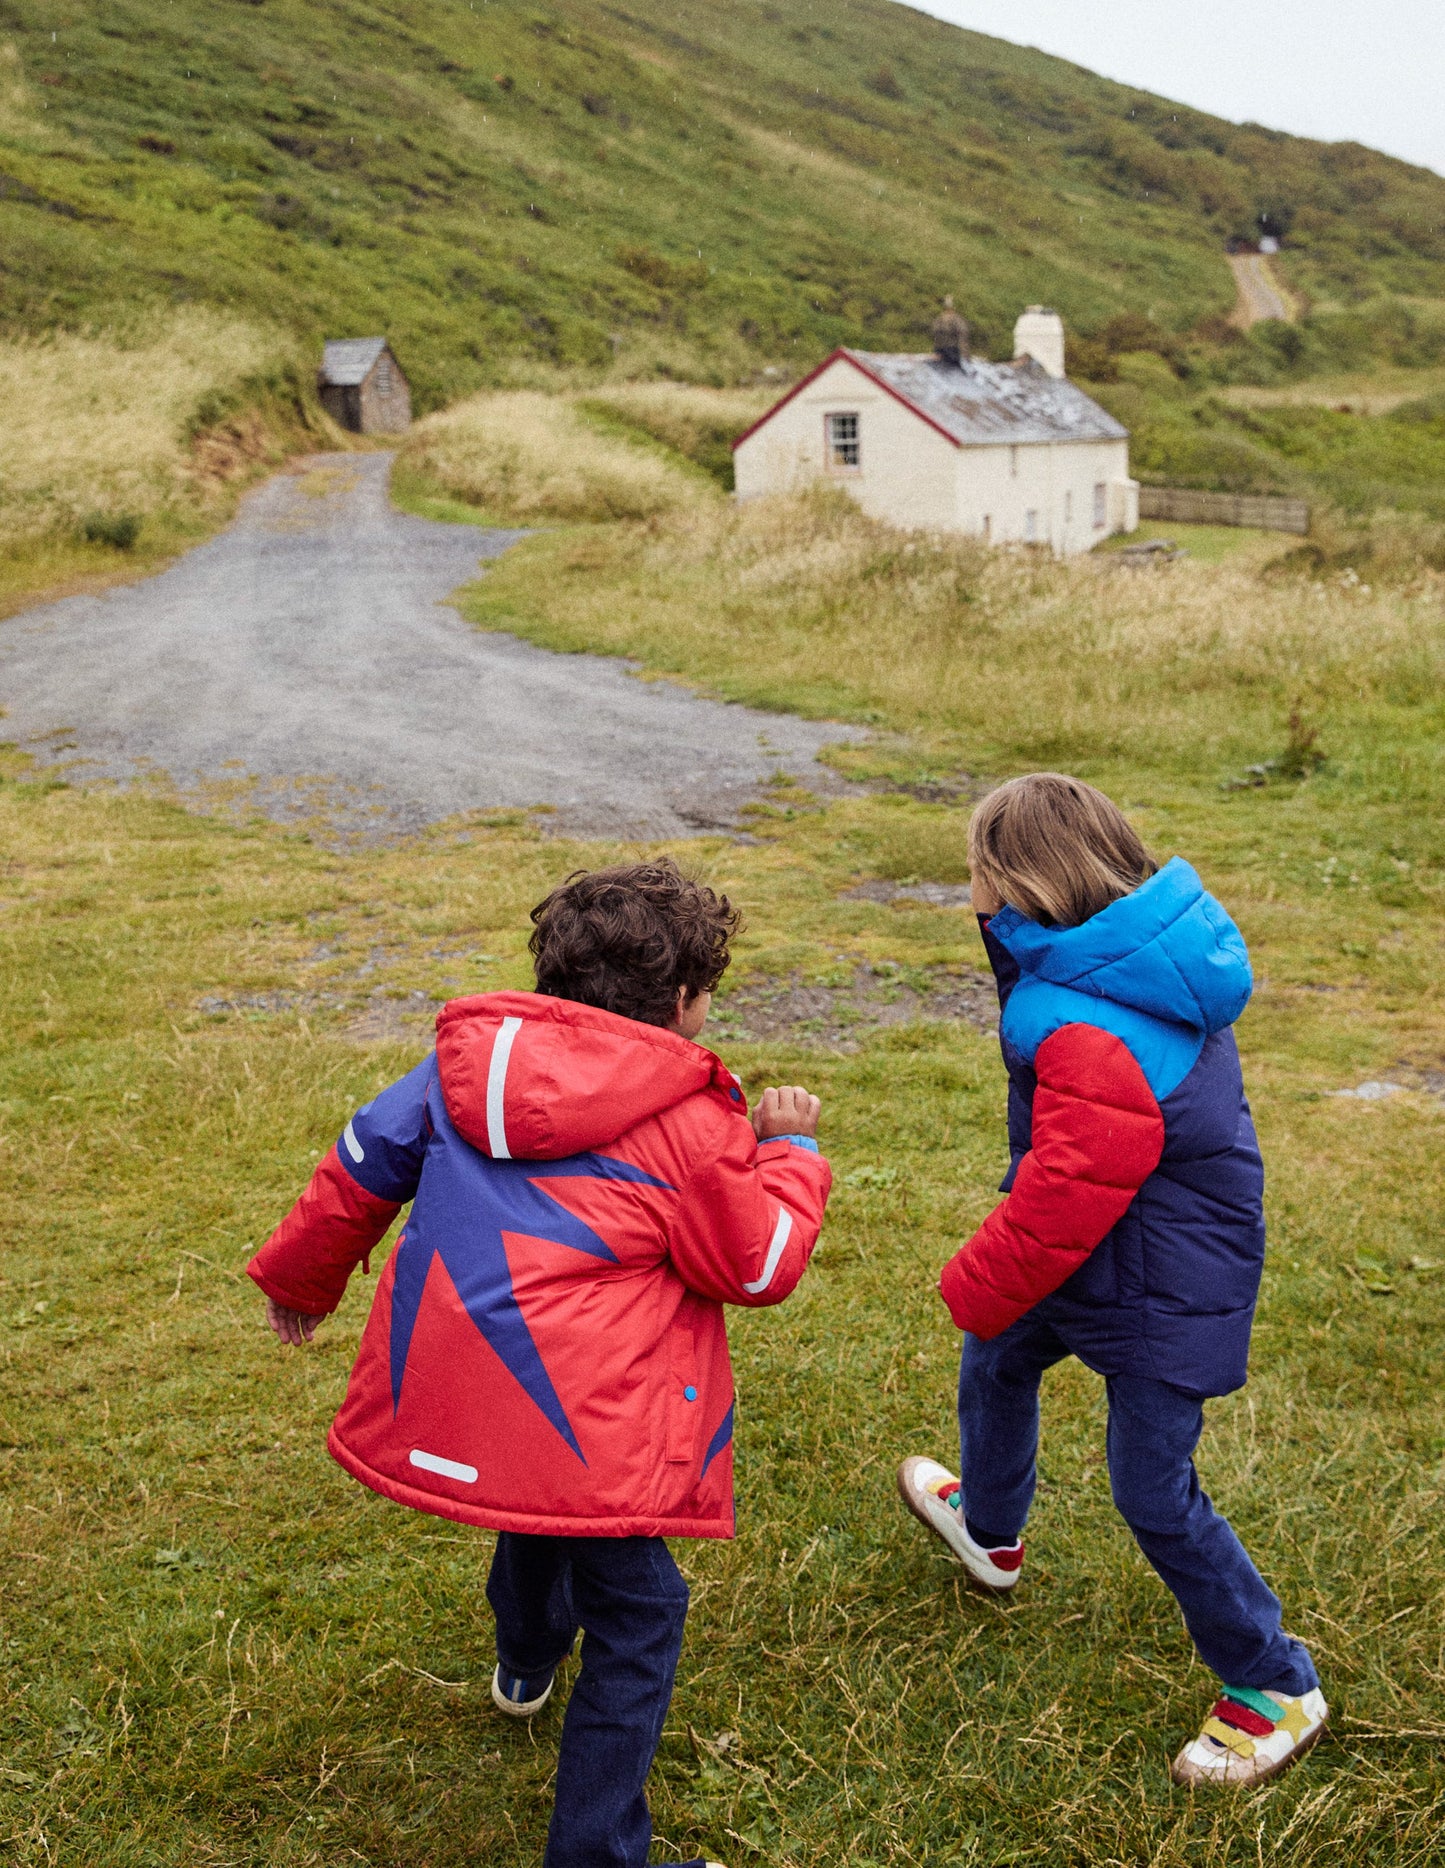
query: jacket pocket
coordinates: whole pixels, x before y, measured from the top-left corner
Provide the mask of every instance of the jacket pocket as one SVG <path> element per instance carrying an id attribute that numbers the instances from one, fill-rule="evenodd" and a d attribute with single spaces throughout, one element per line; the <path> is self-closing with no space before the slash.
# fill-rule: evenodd
<path id="1" fill-rule="evenodd" d="M 690 1463 L 695 1459 L 698 1421 L 702 1417 L 695 1342 L 691 1331 L 675 1324 L 669 1349 L 666 1456 L 667 1463 Z"/>
<path id="2" fill-rule="evenodd" d="M 1100 1242 L 1061 1288 L 1064 1295 L 1074 1302 L 1091 1305 L 1114 1306 L 1122 1300 L 1119 1257 L 1122 1250 L 1127 1258 L 1128 1250 L 1125 1236 L 1131 1216 L 1126 1214 L 1124 1219 Z"/>

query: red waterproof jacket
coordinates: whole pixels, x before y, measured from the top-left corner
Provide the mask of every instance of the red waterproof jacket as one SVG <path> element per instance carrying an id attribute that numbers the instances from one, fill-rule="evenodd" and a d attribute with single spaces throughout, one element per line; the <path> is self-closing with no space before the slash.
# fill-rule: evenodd
<path id="1" fill-rule="evenodd" d="M 733 1391 L 722 1304 L 777 1304 L 795 1289 L 816 1243 L 831 1182 L 829 1165 L 812 1147 L 784 1138 L 757 1145 L 736 1079 L 710 1051 L 675 1034 L 570 1001 L 512 991 L 452 1001 L 438 1015 L 436 1052 L 353 1116 L 293 1210 L 252 1261 L 249 1275 L 277 1303 L 310 1315 L 334 1311 L 349 1277 L 409 1200 L 415 1203 L 382 1275 L 329 1450 L 354 1477 L 389 1498 L 445 1517 L 499 1529 L 557 1535 L 731 1536 Z"/>

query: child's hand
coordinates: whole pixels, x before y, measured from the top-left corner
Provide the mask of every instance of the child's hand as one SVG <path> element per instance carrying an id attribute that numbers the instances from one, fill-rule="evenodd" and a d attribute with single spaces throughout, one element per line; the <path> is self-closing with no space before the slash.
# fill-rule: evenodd
<path id="1" fill-rule="evenodd" d="M 266 1322 L 281 1342 L 297 1346 L 313 1340 L 317 1324 L 321 1318 L 283 1307 L 268 1297 L 266 1301 Z"/>
<path id="2" fill-rule="evenodd" d="M 815 1138 L 820 1112 L 820 1099 L 799 1086 L 765 1089 L 750 1119 L 759 1142 L 778 1136 L 797 1135 Z"/>

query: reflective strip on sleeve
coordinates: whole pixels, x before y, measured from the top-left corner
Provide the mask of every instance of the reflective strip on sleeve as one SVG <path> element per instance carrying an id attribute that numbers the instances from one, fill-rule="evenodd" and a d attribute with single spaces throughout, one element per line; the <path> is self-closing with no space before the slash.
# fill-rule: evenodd
<path id="1" fill-rule="evenodd" d="M 488 1141 L 491 1156 L 495 1159 L 511 1159 L 507 1142 L 504 1113 L 506 1080 L 512 1046 L 523 1022 L 520 1017 L 505 1017 L 495 1040 L 488 1070 L 486 1105 Z"/>
<path id="2" fill-rule="evenodd" d="M 791 1233 L 793 1221 L 787 1207 L 780 1207 L 778 1222 L 768 1249 L 761 1277 L 756 1281 L 743 1284 L 742 1289 L 750 1295 L 760 1294 L 768 1288 L 775 1273 Z"/>
<path id="3" fill-rule="evenodd" d="M 353 1161 L 359 1164 L 365 1160 L 365 1153 L 354 1132 L 353 1122 L 349 1120 L 343 1132 L 343 1141 L 347 1150 Z"/>

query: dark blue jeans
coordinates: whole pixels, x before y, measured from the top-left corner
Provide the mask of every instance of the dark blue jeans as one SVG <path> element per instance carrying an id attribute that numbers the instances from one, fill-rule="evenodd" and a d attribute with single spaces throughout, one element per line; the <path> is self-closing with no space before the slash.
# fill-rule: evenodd
<path id="1" fill-rule="evenodd" d="M 652 1832 L 644 1789 L 670 1701 L 689 1597 L 687 1587 L 662 1538 L 568 1538 L 499 1533 L 486 1593 L 495 1615 L 498 1658 L 503 1668 L 529 1678 L 547 1674 L 570 1653 L 580 1625 L 583 1632 L 580 1664 L 563 1721 L 554 1804 L 543 1868 L 646 1868 Z M 672 1868 L 704 1868 L 699 1860 Z"/>
<path id="2" fill-rule="evenodd" d="M 1282 1631 L 1280 1602 L 1259 1574 L 1236 1534 L 1200 1487 L 1192 1457 L 1203 1427 L 1201 1399 L 1165 1382 L 1135 1376 L 1106 1377 L 1108 1403 L 1107 1456 L 1113 1499 L 1146 1557 L 1175 1597 L 1203 1662 L 1227 1684 L 1301 1694 L 1319 1685 L 1313 1664 L 1303 1645 Z M 1035 1488 L 1041 1376 L 1071 1352 L 1053 1327 L 1026 1316 L 989 1343 L 965 1335 L 959 1386 L 962 1496 L 969 1532 L 982 1542 L 1012 1542 L 1023 1531 Z"/>

